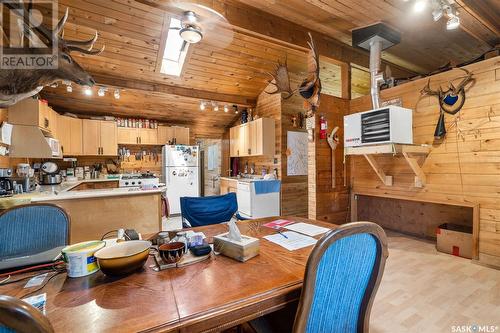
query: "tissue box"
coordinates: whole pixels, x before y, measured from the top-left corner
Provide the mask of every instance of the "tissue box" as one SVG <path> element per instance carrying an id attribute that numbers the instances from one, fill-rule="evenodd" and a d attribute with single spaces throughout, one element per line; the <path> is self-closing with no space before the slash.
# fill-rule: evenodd
<path id="1" fill-rule="evenodd" d="M 242 241 L 240 242 L 233 241 L 228 238 L 229 233 L 225 233 L 213 237 L 214 245 L 214 251 L 226 256 L 242 262 L 244 262 L 258 255 L 259 253 L 259 239 L 247 236 L 241 235 Z"/>

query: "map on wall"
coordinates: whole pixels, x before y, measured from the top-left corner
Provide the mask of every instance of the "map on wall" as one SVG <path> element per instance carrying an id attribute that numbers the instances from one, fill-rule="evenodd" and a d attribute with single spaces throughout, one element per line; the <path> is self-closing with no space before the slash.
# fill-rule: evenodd
<path id="1" fill-rule="evenodd" d="M 287 131 L 287 176 L 299 176 L 308 174 L 307 166 L 308 158 L 308 136 L 307 132 L 301 132 Z"/>

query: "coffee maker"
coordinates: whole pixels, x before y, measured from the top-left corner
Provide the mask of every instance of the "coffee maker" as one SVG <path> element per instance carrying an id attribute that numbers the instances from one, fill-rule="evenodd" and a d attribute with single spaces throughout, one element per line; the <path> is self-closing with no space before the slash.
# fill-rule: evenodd
<path id="1" fill-rule="evenodd" d="M 2 168 L 4 169 L 0 169 L 0 197 L 5 197 L 12 196 L 14 191 L 13 189 L 13 185 L 11 177 L 12 175 L 12 169 L 8 169 Z"/>

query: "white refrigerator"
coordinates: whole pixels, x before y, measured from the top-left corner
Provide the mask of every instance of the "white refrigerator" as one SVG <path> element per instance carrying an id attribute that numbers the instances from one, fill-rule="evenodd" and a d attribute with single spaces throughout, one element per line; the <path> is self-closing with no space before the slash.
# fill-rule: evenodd
<path id="1" fill-rule="evenodd" d="M 198 146 L 172 145 L 165 145 L 162 150 L 162 182 L 166 183 L 167 191 L 166 190 L 170 210 L 170 214 L 181 214 L 180 203 L 180 198 L 185 196 L 190 197 L 200 197 L 200 154 Z"/>

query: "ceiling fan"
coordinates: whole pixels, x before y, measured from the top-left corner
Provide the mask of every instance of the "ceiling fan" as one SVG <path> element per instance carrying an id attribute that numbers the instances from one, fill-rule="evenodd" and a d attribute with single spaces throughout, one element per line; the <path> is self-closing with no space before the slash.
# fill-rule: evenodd
<path id="1" fill-rule="evenodd" d="M 214 9 L 199 4 L 182 2 L 178 1 L 173 1 L 165 9 L 181 22 L 179 27 L 170 27 L 169 30 L 177 30 L 180 36 L 183 40 L 182 51 L 189 44 L 194 44 L 205 41 L 212 46 L 218 49 L 222 49 L 227 47 L 232 42 L 234 33 L 231 26 L 225 17 Z"/>

